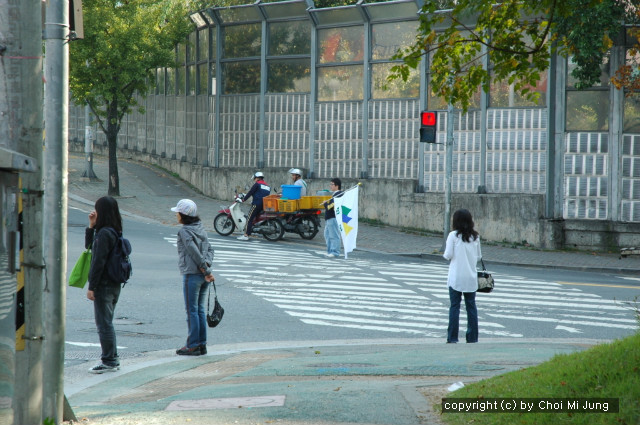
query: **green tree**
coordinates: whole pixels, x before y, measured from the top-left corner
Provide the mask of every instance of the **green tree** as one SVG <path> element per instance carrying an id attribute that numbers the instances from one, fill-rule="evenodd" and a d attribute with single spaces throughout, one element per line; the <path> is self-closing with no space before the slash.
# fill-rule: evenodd
<path id="1" fill-rule="evenodd" d="M 89 105 L 107 139 L 109 155 L 108 195 L 120 196 L 116 151 L 117 139 L 123 117 L 135 107 L 142 112 L 134 97 L 135 93 L 145 96 L 155 81 L 156 68 L 175 66 L 175 45 L 184 41 L 193 28 L 188 16 L 190 8 L 189 2 L 178 0 L 83 0 L 83 9 L 85 38 L 70 43 L 70 68 L 69 85 L 72 98 L 76 103 Z"/>
<path id="2" fill-rule="evenodd" d="M 423 7 L 416 42 L 396 55 L 396 59 L 403 59 L 404 64 L 393 67 L 389 79 L 407 79 L 410 67 L 415 69 L 426 54 L 430 54 L 430 88 L 434 94 L 450 101 L 466 111 L 479 87 L 488 92 L 491 82 L 504 81 L 513 84 L 516 92 L 530 100 L 537 100 L 539 94 L 531 90 L 540 79 L 541 73 L 548 68 L 551 53 L 572 57 L 577 66 L 571 75 L 579 81 L 578 88 L 590 87 L 599 80 L 601 66 L 613 43 L 624 31 L 624 25 L 637 19 L 636 11 L 627 0 L 542 0 L 532 1 L 510 0 L 498 2 L 494 0 L 459 0 L 455 1 L 426 1 Z M 484 69 L 481 58 L 488 54 L 492 70 Z"/>

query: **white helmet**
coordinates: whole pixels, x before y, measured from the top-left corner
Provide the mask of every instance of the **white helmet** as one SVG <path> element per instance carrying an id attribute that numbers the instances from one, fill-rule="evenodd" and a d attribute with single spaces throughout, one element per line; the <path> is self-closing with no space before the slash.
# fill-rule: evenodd
<path id="1" fill-rule="evenodd" d="M 301 170 L 296 168 L 293 168 L 289 170 L 289 174 L 294 174 L 302 176 L 302 174 Z"/>
<path id="2" fill-rule="evenodd" d="M 264 174 L 261 172 L 260 171 L 256 172 L 253 176 L 253 178 L 264 178 Z"/>

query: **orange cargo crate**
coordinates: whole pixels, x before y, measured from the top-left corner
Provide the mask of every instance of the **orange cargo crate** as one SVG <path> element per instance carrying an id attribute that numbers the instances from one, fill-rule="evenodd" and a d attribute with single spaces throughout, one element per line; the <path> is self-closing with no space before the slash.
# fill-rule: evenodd
<path id="1" fill-rule="evenodd" d="M 299 202 L 300 201 L 296 200 L 279 199 L 278 202 L 278 206 L 279 212 L 293 212 L 298 210 L 299 209 Z"/>
<path id="2" fill-rule="evenodd" d="M 273 212 L 277 212 L 279 211 L 278 207 L 278 202 L 280 195 L 269 195 L 264 198 L 263 199 L 263 209 L 266 211 Z"/>
<path id="3" fill-rule="evenodd" d="M 316 208 L 318 207 L 314 205 L 313 196 L 302 196 L 300 200 L 299 201 L 299 205 L 300 209 L 309 209 Z"/>

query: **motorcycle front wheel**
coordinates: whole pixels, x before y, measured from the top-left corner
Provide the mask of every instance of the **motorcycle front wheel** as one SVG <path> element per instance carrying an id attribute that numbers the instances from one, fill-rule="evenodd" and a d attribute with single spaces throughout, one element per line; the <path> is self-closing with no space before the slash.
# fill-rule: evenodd
<path id="1" fill-rule="evenodd" d="M 282 224 L 279 219 L 270 219 L 262 226 L 266 227 L 262 233 L 266 240 L 274 242 L 282 238 L 284 234 L 284 228 Z"/>
<path id="2" fill-rule="evenodd" d="M 235 229 L 235 225 L 233 221 L 229 215 L 225 213 L 219 213 L 215 218 L 213 223 L 215 231 L 219 234 L 223 236 L 227 236 L 232 234 Z"/>
<path id="3" fill-rule="evenodd" d="M 310 240 L 315 237 L 319 230 L 316 221 L 310 218 L 302 218 L 300 222 L 297 227 L 298 233 L 300 237 L 306 240 Z"/>

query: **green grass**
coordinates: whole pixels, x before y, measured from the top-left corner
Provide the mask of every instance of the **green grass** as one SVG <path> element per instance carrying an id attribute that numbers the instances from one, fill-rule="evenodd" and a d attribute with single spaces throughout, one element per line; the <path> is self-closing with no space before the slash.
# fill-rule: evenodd
<path id="1" fill-rule="evenodd" d="M 619 398 L 619 413 L 445 413 L 441 417 L 445 423 L 453 425 L 462 424 L 489 424 L 494 425 L 505 424 L 547 424 L 596 425 L 601 424 L 640 425 L 640 333 L 632 336 L 606 344 L 596 346 L 585 351 L 571 354 L 557 355 L 550 360 L 537 366 L 505 374 L 471 384 L 459 390 L 448 394 L 446 398 L 573 398 Z"/>

